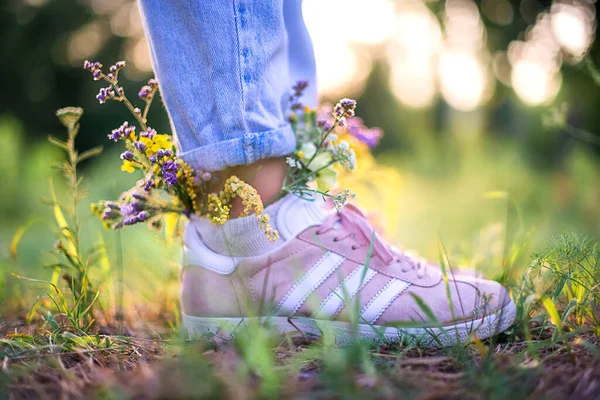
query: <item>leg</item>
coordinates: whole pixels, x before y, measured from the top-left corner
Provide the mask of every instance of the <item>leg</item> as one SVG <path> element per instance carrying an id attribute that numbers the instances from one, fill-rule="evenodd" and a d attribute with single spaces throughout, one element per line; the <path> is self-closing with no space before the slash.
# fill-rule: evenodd
<path id="1" fill-rule="evenodd" d="M 193 167 L 200 170 L 217 171 L 236 166 L 252 164 L 262 159 L 282 156 L 295 150 L 295 137 L 285 117 L 290 87 L 287 33 L 284 24 L 283 1 L 259 0 L 204 1 L 176 0 L 166 2 L 161 0 L 140 0 L 141 11 L 150 46 L 154 67 L 178 143 L 181 157 Z"/>
<path id="2" fill-rule="evenodd" d="M 313 108 L 317 106 L 317 94 L 316 67 L 312 42 L 304 21 L 302 13 L 302 0 L 283 0 L 283 13 L 285 29 L 287 34 L 288 46 L 289 89 L 298 81 L 309 81 L 309 86 L 305 91 L 302 99 L 302 103 Z M 279 157 L 256 162 L 250 165 L 238 166 L 221 171 L 221 176 L 225 179 L 231 175 L 235 175 L 254 186 L 265 201 L 277 195 L 281 188 L 281 184 L 285 176 L 287 166 L 283 158 Z M 232 215 L 239 215 L 242 208 L 240 202 L 234 202 L 232 211 Z"/>
<path id="3" fill-rule="evenodd" d="M 297 80 L 308 80 L 310 84 L 302 102 L 314 108 L 317 102 L 314 54 L 310 38 L 302 17 L 301 0 L 286 0 L 280 3 L 267 1 L 202 3 L 193 3 L 185 1 L 161 2 L 157 0 L 139 0 L 149 41 L 155 70 L 183 159 L 197 169 L 218 171 L 222 181 L 234 174 L 255 187 L 263 199 L 270 199 L 279 192 L 285 175 L 286 165 L 282 156 L 295 150 L 295 140 L 286 119 L 289 90 Z M 242 207 L 239 201 L 233 203 L 232 216 L 239 215 Z"/>

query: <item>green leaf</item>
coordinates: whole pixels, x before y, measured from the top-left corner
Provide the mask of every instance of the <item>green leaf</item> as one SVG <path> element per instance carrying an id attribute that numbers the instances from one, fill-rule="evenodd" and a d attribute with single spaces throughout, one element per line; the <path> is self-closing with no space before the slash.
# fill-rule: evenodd
<path id="1" fill-rule="evenodd" d="M 541 301 L 548 312 L 551 319 L 552 323 L 556 326 L 559 333 L 562 333 L 562 327 L 561 320 L 555 305 L 552 299 L 548 297 L 546 297 Z"/>
<path id="2" fill-rule="evenodd" d="M 16 260 L 17 259 L 17 255 L 18 245 L 22 237 L 22 236 L 25 232 L 33 223 L 38 222 L 43 222 L 43 221 L 39 219 L 35 219 L 35 220 L 30 221 L 20 227 L 15 234 L 11 242 L 10 249 L 10 253 L 12 257 Z"/>
<path id="3" fill-rule="evenodd" d="M 80 154 L 77 158 L 76 163 L 79 163 L 87 159 L 98 155 L 102 153 L 103 149 L 103 146 L 99 146 L 88 150 Z"/>
<path id="4" fill-rule="evenodd" d="M 69 147 L 67 143 L 50 135 L 48 137 L 49 142 L 54 145 L 63 149 L 66 151 L 69 151 Z"/>
<path id="5" fill-rule="evenodd" d="M 45 318 L 45 320 L 49 323 L 53 330 L 57 330 L 59 327 L 59 325 L 57 321 L 55 320 L 50 311 L 49 311 Z"/>
<path id="6" fill-rule="evenodd" d="M 578 300 L 574 298 L 569 303 L 563 312 L 563 314 L 561 320 L 561 325 L 565 324 L 568 317 L 572 312 L 575 308 L 578 302 Z"/>
<path id="7" fill-rule="evenodd" d="M 439 250 L 439 257 L 442 273 L 446 294 L 447 301 L 450 308 L 451 314 L 453 321 L 455 318 L 454 307 L 451 294 L 451 290 L 450 288 L 448 274 L 446 266 L 446 262 L 447 254 L 445 248 L 442 243 L 440 243 Z M 450 268 L 450 265 L 447 266 Z"/>
<path id="8" fill-rule="evenodd" d="M 414 299 L 419 307 L 425 314 L 425 315 L 429 318 L 430 322 L 434 323 L 439 326 L 439 322 L 437 318 L 430 308 L 428 307 L 421 297 L 413 293 L 409 293 Z"/>

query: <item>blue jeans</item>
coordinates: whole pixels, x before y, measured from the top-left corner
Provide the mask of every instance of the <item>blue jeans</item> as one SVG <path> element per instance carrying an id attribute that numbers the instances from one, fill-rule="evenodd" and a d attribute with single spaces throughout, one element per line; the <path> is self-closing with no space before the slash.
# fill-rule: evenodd
<path id="1" fill-rule="evenodd" d="M 310 81 L 302 100 L 303 104 L 315 107 L 317 98 L 314 54 L 312 44 L 301 13 L 301 0 L 139 0 L 145 30 L 149 43 L 154 69 L 170 119 L 181 157 L 197 170 L 214 171 L 237 165 L 251 164 L 260 159 L 285 155 L 295 151 L 295 138 L 287 119 L 290 89 L 297 80 Z"/>

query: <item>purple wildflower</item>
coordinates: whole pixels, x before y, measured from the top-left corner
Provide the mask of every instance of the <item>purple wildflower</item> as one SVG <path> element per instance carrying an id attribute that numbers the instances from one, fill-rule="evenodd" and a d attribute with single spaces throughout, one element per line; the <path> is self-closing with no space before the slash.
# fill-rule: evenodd
<path id="1" fill-rule="evenodd" d="M 363 129 L 356 130 L 355 132 L 349 131 L 354 136 L 360 141 L 366 144 L 370 149 L 378 145 L 380 140 L 383 135 L 383 131 L 379 128 L 373 128 L 369 129 L 363 126 L 362 127 Z"/>
<path id="2" fill-rule="evenodd" d="M 136 201 L 131 203 L 130 203 L 134 210 L 138 211 L 139 212 L 144 210 L 145 206 L 145 202 L 143 201 Z"/>
<path id="3" fill-rule="evenodd" d="M 162 176 L 166 183 L 170 186 L 174 186 L 177 182 L 178 164 L 172 160 L 168 160 L 161 168 Z"/>
<path id="4" fill-rule="evenodd" d="M 148 100 L 152 97 L 153 91 L 153 90 L 150 86 L 146 85 L 142 87 L 139 92 L 138 95 L 139 98 L 144 100 Z"/>
<path id="5" fill-rule="evenodd" d="M 204 172 L 202 175 L 202 179 L 207 182 L 211 180 L 212 179 L 212 175 L 208 172 Z"/>
<path id="6" fill-rule="evenodd" d="M 308 85 L 308 81 L 298 81 L 292 88 L 294 94 L 290 95 L 291 109 L 292 111 L 296 111 L 302 109 L 303 107 L 302 103 L 299 100 Z"/>
<path id="7" fill-rule="evenodd" d="M 165 152 L 164 149 L 159 149 L 156 153 L 157 158 L 163 158 L 165 156 Z"/>
<path id="8" fill-rule="evenodd" d="M 120 127 L 113 130 L 112 133 L 107 135 L 109 139 L 115 141 L 116 143 L 119 139 L 120 140 L 124 139 L 128 137 L 133 133 L 135 133 L 135 126 L 129 126 L 128 122 L 126 120 Z"/>
<path id="9" fill-rule="evenodd" d="M 105 209 L 103 211 L 101 218 L 106 221 L 114 220 L 115 219 L 121 216 L 119 212 L 108 207 L 105 207 Z"/>
<path id="10" fill-rule="evenodd" d="M 356 101 L 348 98 L 343 98 L 336 104 L 333 110 L 333 116 L 337 119 L 343 119 L 352 117 L 355 115 Z"/>
<path id="11" fill-rule="evenodd" d="M 134 199 L 142 201 L 146 202 L 145 201 L 147 200 L 146 196 L 140 193 L 132 192 L 131 195 Z"/>
<path id="12" fill-rule="evenodd" d="M 294 94 L 298 97 L 299 97 L 303 94 L 304 90 L 308 87 L 308 81 L 301 81 L 303 80 L 299 81 L 293 86 Z"/>
<path id="13" fill-rule="evenodd" d="M 147 130 L 140 133 L 141 138 L 142 137 L 146 137 L 152 140 L 157 133 L 158 132 L 154 129 L 149 127 L 148 128 Z"/>
<path id="14" fill-rule="evenodd" d="M 120 157 L 122 160 L 126 160 L 130 161 L 133 160 L 133 156 L 134 158 L 133 152 L 132 152 L 128 150 L 121 154 Z"/>
<path id="15" fill-rule="evenodd" d="M 173 156 L 173 151 L 169 149 L 168 149 L 164 151 L 164 155 L 167 157 L 169 157 Z"/>
<path id="16" fill-rule="evenodd" d="M 91 62 L 87 60 L 85 60 L 84 63 L 83 68 L 91 72 L 94 72 L 95 70 L 99 70 L 102 68 L 102 64 L 98 62 Z"/>
<path id="17" fill-rule="evenodd" d="M 149 179 L 144 183 L 143 188 L 146 192 L 150 192 L 151 190 L 155 188 L 155 184 L 153 180 Z"/>
<path id="18" fill-rule="evenodd" d="M 158 88 L 158 81 L 156 79 L 152 78 L 148 80 L 148 85 L 152 87 L 154 89 Z"/>
<path id="19" fill-rule="evenodd" d="M 117 69 L 121 69 L 125 67 L 126 65 L 126 61 L 119 61 L 115 63 L 115 65 Z"/>
<path id="20" fill-rule="evenodd" d="M 124 218 L 131 216 L 135 214 L 137 214 L 137 210 L 134 208 L 132 204 L 128 203 L 122 203 L 120 209 L 120 213 Z"/>
<path id="21" fill-rule="evenodd" d="M 157 157 L 154 155 L 152 155 L 148 157 L 149 161 L 152 163 L 156 163 L 157 161 Z"/>
<path id="22" fill-rule="evenodd" d="M 141 152 L 144 152 L 146 150 L 146 146 L 143 142 L 135 141 L 134 143 L 133 141 L 133 146 L 138 150 Z"/>
<path id="23" fill-rule="evenodd" d="M 118 229 L 123 227 L 124 226 L 134 225 L 135 224 L 139 222 L 137 218 L 137 216 L 130 216 L 132 217 L 125 218 L 118 224 L 114 227 L 114 229 Z"/>
<path id="24" fill-rule="evenodd" d="M 142 222 L 146 221 L 149 217 L 149 214 L 145 211 L 141 211 L 141 212 L 123 219 L 123 221 L 114 228 L 117 229 L 123 226 L 133 225 Z"/>
<path id="25" fill-rule="evenodd" d="M 93 77 L 94 80 L 97 81 L 101 79 L 102 75 L 102 69 L 101 71 L 102 66 L 103 65 L 98 62 L 91 62 L 87 60 L 85 60 L 83 66 L 83 68 L 87 70 L 92 73 Z"/>
<path id="26" fill-rule="evenodd" d="M 345 118 L 345 128 L 340 128 L 343 130 L 336 129 L 336 133 L 345 132 L 367 145 L 370 149 L 378 145 L 384 132 L 379 128 L 369 128 L 365 126 L 361 118 L 354 116 L 352 117 Z M 319 109 L 318 116 L 323 119 L 317 120 L 317 125 L 326 131 L 331 129 L 332 117 L 335 114 L 330 105 L 325 105 Z M 343 106 L 339 105 L 341 109 Z"/>
<path id="27" fill-rule="evenodd" d="M 112 99 L 115 95 L 114 89 L 113 91 L 111 87 L 107 87 L 105 88 L 101 88 L 99 92 L 96 97 L 98 100 L 100 104 L 104 104 L 107 100 Z"/>
<path id="28" fill-rule="evenodd" d="M 325 131 L 327 131 L 331 130 L 332 126 L 331 125 L 328 121 L 324 120 L 318 120 L 317 122 L 317 126 L 321 128 Z"/>

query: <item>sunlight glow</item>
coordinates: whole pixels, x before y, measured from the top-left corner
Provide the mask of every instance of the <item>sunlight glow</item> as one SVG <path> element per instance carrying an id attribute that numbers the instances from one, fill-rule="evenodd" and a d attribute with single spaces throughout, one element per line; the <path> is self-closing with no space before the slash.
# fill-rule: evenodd
<path id="1" fill-rule="evenodd" d="M 553 73 L 544 68 L 541 64 L 528 60 L 520 60 L 513 65 L 511 78 L 514 89 L 518 96 L 526 103 L 533 105 L 547 104 L 551 102 L 557 94 L 560 87 L 561 80 L 559 72 Z"/>
<path id="2" fill-rule="evenodd" d="M 91 58 L 95 56 L 104 44 L 106 40 L 105 29 L 101 22 L 92 22 L 85 25 L 70 35 L 67 44 L 67 56 L 70 63 L 74 66 L 79 66 L 87 58 Z"/>
<path id="3" fill-rule="evenodd" d="M 551 16 L 552 28 L 553 33 L 556 39 L 563 49 L 575 57 L 580 58 L 587 50 L 592 41 L 593 21 L 594 15 L 585 12 L 583 7 L 578 7 L 567 4 L 555 4 L 552 8 Z"/>
<path id="4" fill-rule="evenodd" d="M 463 111 L 470 111 L 477 107 L 483 99 L 484 91 L 486 83 L 486 76 L 483 67 L 477 58 L 466 52 L 444 52 L 441 56 L 439 66 L 441 93 L 449 104 L 456 109 Z"/>
<path id="5" fill-rule="evenodd" d="M 350 96 L 359 94 L 370 71 L 373 52 L 372 47 L 384 42 L 389 38 L 395 22 L 393 3 L 388 0 L 372 0 L 368 2 L 360 0 L 331 0 L 327 1 L 311 0 L 305 0 L 302 5 L 305 22 L 313 42 L 317 67 L 318 85 L 319 92 L 323 95 L 332 97 L 339 96 Z"/>
<path id="6" fill-rule="evenodd" d="M 420 64 L 414 61 L 403 62 L 398 61 L 393 64 L 390 76 L 390 84 L 393 93 L 396 97 L 403 105 L 414 108 L 423 108 L 431 106 L 436 97 L 435 72 L 432 64 L 427 62 Z"/>
<path id="7" fill-rule="evenodd" d="M 403 105 L 413 108 L 424 108 L 432 105 L 436 97 L 437 92 L 435 63 L 442 41 L 440 26 L 436 18 L 423 3 L 414 2 L 399 10 L 395 24 L 396 29 L 387 49 L 387 53 L 390 66 L 390 84 L 393 94 Z"/>
<path id="8" fill-rule="evenodd" d="M 302 6 L 304 20 L 314 42 L 318 41 L 326 32 L 326 42 L 336 41 L 375 44 L 381 43 L 389 37 L 394 26 L 394 7 L 392 2 L 388 0 L 329 0 L 325 1 L 319 0 L 304 0 Z"/>
<path id="9" fill-rule="evenodd" d="M 486 31 L 480 17 L 477 5 L 472 0 L 447 0 L 444 15 L 445 34 L 444 47 L 440 55 L 438 69 L 440 84 L 440 92 L 449 105 L 458 110 L 465 111 L 471 111 L 484 103 L 488 99 L 490 92 L 486 89 L 490 88 L 488 65 L 483 61 L 490 58 L 485 46 Z"/>
<path id="10" fill-rule="evenodd" d="M 562 56 L 559 45 L 552 33 L 552 23 L 551 14 L 541 13 L 533 26 L 528 29 L 525 41 L 512 41 L 508 49 L 508 57 L 512 66 L 511 77 L 511 83 L 518 97 L 528 105 L 546 105 L 551 103 L 557 95 L 561 85 L 560 67 L 562 63 Z"/>
<path id="11" fill-rule="evenodd" d="M 436 18 L 424 5 L 422 8 L 404 11 L 400 11 L 395 22 L 396 30 L 394 37 L 401 50 L 408 52 L 412 55 L 417 55 L 428 56 L 434 53 L 440 48 L 441 42 L 441 33 L 439 25 Z"/>

